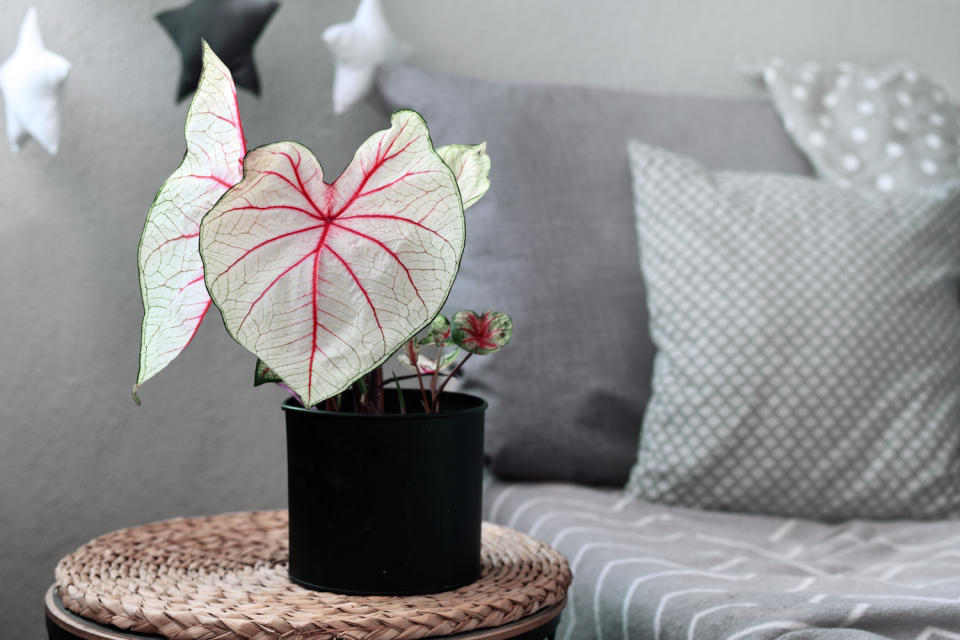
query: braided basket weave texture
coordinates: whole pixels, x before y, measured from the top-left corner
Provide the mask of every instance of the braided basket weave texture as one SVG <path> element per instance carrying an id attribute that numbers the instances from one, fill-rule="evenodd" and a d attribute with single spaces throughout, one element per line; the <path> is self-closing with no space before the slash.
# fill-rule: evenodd
<path id="1" fill-rule="evenodd" d="M 65 607 L 83 617 L 126 630 L 165 636 L 177 640 L 264 640 L 276 638 L 306 640 L 402 640 L 450 635 L 512 623 L 563 601 L 572 578 L 566 559 L 552 547 L 513 530 L 484 522 L 482 536 L 482 576 L 477 582 L 449 592 L 415 596 L 351 596 L 308 590 L 290 582 L 287 576 L 287 511 L 262 511 L 193 518 L 180 518 L 113 532 L 91 541 L 60 561 L 56 569 L 58 592 Z"/>

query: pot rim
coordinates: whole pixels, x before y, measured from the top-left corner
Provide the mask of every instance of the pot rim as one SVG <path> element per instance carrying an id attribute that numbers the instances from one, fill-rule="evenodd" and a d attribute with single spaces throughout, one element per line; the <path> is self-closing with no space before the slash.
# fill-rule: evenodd
<path id="1" fill-rule="evenodd" d="M 419 419 L 438 419 L 450 416 L 462 415 L 485 411 L 489 405 L 482 397 L 463 392 L 443 391 L 440 397 L 460 397 L 480 401 L 476 405 L 461 409 L 448 410 L 442 409 L 436 413 L 419 413 L 409 414 L 391 413 L 377 414 L 339 411 L 334 412 L 323 409 L 311 409 L 303 407 L 293 396 L 288 397 L 281 405 L 282 410 L 299 413 L 329 415 L 334 416 L 372 418 L 387 420 L 405 420 L 415 417 Z M 403 389 L 408 392 L 417 393 L 418 389 Z"/>

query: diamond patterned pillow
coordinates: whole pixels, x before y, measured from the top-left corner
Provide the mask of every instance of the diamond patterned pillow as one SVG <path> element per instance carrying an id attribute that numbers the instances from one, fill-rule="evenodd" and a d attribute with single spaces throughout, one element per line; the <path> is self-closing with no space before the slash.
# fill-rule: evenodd
<path id="1" fill-rule="evenodd" d="M 865 518 L 936 518 L 960 514 L 960 197 L 935 199 L 917 194 L 845 189 L 805 178 L 782 175 L 708 171 L 694 161 L 631 141 L 630 150 L 643 273 L 647 287 L 652 339 L 658 348 L 654 366 L 653 395 L 645 415 L 639 454 L 626 489 L 633 497 L 686 506 L 828 519 Z"/>

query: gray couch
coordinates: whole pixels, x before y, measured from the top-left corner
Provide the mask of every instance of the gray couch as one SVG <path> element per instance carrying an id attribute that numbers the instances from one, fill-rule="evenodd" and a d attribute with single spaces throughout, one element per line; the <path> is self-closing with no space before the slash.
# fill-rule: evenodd
<path id="1" fill-rule="evenodd" d="M 599 640 L 722 638 L 858 639 L 897 638 L 948 640 L 960 634 L 960 526 L 955 522 L 887 522 L 851 521 L 834 525 L 796 519 L 702 511 L 652 504 L 624 498 L 622 491 L 565 484 L 508 483 L 491 479 L 486 491 L 486 518 L 528 533 L 559 548 L 571 562 L 574 580 L 558 638 L 564 640 L 595 638 Z"/>
<path id="2" fill-rule="evenodd" d="M 438 76 L 398 67 L 380 74 L 380 87 L 388 108 L 412 107 L 424 114 L 436 144 L 487 142 L 493 163 L 491 192 L 468 213 L 467 242 L 461 273 L 450 299 L 449 308 L 497 308 L 513 315 L 516 328 L 512 345 L 495 357 L 472 362 L 461 387 L 489 399 L 487 450 L 491 472 L 486 491 L 486 517 L 552 543 L 569 557 L 575 577 L 559 638 L 567 640 L 734 638 L 960 638 L 960 526 L 955 522 L 851 522 L 828 524 L 787 518 L 700 511 L 652 504 L 627 498 L 621 490 L 637 453 L 637 439 L 649 389 L 654 348 L 649 338 L 625 147 L 629 137 L 686 154 L 716 168 L 810 174 L 810 167 L 788 139 L 772 108 L 763 101 L 661 96 L 569 87 L 517 86 Z"/>

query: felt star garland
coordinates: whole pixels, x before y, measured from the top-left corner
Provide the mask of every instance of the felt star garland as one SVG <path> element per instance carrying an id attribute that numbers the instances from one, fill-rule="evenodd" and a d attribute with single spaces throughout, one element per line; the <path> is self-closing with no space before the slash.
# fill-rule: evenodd
<path id="1" fill-rule="evenodd" d="M 6 111 L 6 127 L 11 151 L 18 152 L 28 136 L 32 137 L 51 154 L 57 154 L 60 130 L 60 101 L 62 84 L 71 67 L 71 62 L 47 49 L 43 43 L 36 9 L 31 7 L 28 11 L 22 24 L 16 49 L 0 68 L 0 90 L 3 94 Z"/>
<path id="2" fill-rule="evenodd" d="M 334 113 L 342 113 L 365 96 L 373 85 L 376 68 L 386 62 L 396 62 L 408 56 L 413 49 L 395 37 L 385 18 L 379 0 L 362 0 L 352 21 L 329 26 L 323 33 L 323 38 L 334 57 L 336 66 L 333 90 Z"/>
<path id="3" fill-rule="evenodd" d="M 181 52 L 182 68 L 177 94 L 178 101 L 193 93 L 197 86 L 201 71 L 203 54 L 201 40 L 205 39 L 229 69 L 236 85 L 248 89 L 256 95 L 260 95 L 260 83 L 253 58 L 252 49 L 267 23 L 280 5 L 276 0 L 195 0 L 180 8 L 159 13 L 156 17 Z"/>

